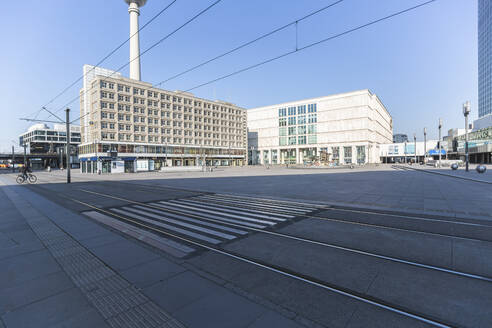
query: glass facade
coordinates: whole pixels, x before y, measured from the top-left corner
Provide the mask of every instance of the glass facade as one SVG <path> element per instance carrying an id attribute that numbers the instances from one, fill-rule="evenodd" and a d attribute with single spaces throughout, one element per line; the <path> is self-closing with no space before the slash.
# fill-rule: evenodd
<path id="1" fill-rule="evenodd" d="M 352 162 L 352 147 L 350 146 L 345 146 L 344 149 L 344 163 L 347 164 L 351 164 Z"/>
<path id="2" fill-rule="evenodd" d="M 298 145 L 317 144 L 317 129 L 316 125 L 317 121 L 317 103 L 304 105 L 294 106 L 278 109 L 279 119 L 279 145 L 282 146 L 300 144 Z M 309 122 L 309 126 L 305 124 Z"/>
<path id="3" fill-rule="evenodd" d="M 479 118 L 489 114 L 492 114 L 492 34 L 492 2 L 489 0 L 479 0 L 478 3 L 478 85 L 479 89 L 478 94 L 478 106 Z"/>

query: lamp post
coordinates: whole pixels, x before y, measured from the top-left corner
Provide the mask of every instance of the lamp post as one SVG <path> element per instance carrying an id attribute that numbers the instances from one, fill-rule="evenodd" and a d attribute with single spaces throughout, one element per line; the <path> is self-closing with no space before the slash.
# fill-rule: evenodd
<path id="1" fill-rule="evenodd" d="M 416 139 L 416 133 L 414 133 L 414 158 L 415 164 L 417 164 L 417 154 Z"/>
<path id="2" fill-rule="evenodd" d="M 467 173 L 469 170 L 469 160 L 468 141 L 468 116 L 471 110 L 470 107 L 470 102 L 468 101 L 463 104 L 463 114 L 465 118 L 465 153 L 466 169 Z"/>
<path id="3" fill-rule="evenodd" d="M 439 168 L 441 168 L 441 137 L 442 120 L 443 119 L 439 118 L 439 126 L 438 124 L 439 132 L 438 147 L 439 157 Z"/>
<path id="4" fill-rule="evenodd" d="M 405 141 L 404 146 L 405 146 L 404 149 L 404 162 L 406 166 L 407 163 L 407 155 L 406 157 L 407 153 L 407 141 Z"/>
<path id="5" fill-rule="evenodd" d="M 426 157 L 427 153 L 426 148 L 426 139 L 427 131 L 425 127 L 424 128 L 424 165 L 426 162 Z"/>

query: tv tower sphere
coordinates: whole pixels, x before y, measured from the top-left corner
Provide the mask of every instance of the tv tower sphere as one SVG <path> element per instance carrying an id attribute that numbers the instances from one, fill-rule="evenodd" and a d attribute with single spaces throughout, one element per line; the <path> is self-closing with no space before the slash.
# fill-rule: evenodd
<path id="1" fill-rule="evenodd" d="M 147 0 L 124 0 L 129 6 L 128 10 L 130 17 L 130 79 L 141 80 L 140 67 L 140 53 L 139 30 L 139 18 L 140 12 L 139 8 L 146 4 Z"/>

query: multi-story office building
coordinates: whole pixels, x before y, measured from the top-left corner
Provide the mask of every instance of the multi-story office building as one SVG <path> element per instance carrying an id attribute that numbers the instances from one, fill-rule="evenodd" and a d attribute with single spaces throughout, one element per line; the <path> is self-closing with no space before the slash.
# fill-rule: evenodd
<path id="1" fill-rule="evenodd" d="M 156 89 L 149 83 L 123 77 L 108 70 L 98 70 L 92 75 L 87 73 L 93 68 L 87 65 L 83 68 L 86 80 L 81 91 L 82 143 L 79 148 L 80 157 L 82 162 L 82 172 L 104 172 L 146 170 L 159 169 L 164 166 L 225 165 L 245 165 L 247 140 L 246 127 L 246 114 L 244 109 L 227 102 L 213 101 L 199 98 L 189 93 Z M 110 151 L 117 152 L 117 157 L 113 154 L 109 155 Z"/>
<path id="2" fill-rule="evenodd" d="M 66 150 L 66 128 L 65 124 L 54 124 L 53 128 L 50 127 L 42 123 L 32 125 L 25 133 L 24 133 L 19 136 L 19 146 L 26 146 L 26 152 L 31 159 L 31 164 L 36 168 L 41 168 L 49 165 L 53 167 L 59 167 L 61 162 L 65 161 L 62 156 Z M 71 155 L 72 156 L 71 163 L 76 164 L 78 163 L 77 154 L 77 146 L 81 143 L 80 126 L 71 124 L 70 129 Z"/>
<path id="3" fill-rule="evenodd" d="M 408 136 L 405 134 L 394 134 L 393 137 L 393 143 L 399 143 L 408 142 Z"/>
<path id="4" fill-rule="evenodd" d="M 492 125 L 492 4 L 490 0 L 479 0 L 478 3 L 478 118 L 474 124 L 476 129 L 482 129 Z"/>
<path id="5" fill-rule="evenodd" d="M 379 144 L 392 143 L 392 118 L 378 97 L 367 90 L 357 91 L 257 108 L 248 110 L 248 135 L 250 146 L 251 163 L 272 164 L 287 164 L 302 163 L 319 159 L 334 164 L 355 164 L 376 163 L 380 161 Z"/>
<path id="6" fill-rule="evenodd" d="M 66 128 L 65 124 L 54 124 L 53 129 L 43 123 L 33 125 L 24 133 L 19 136 L 19 145 L 21 146 L 26 145 L 28 154 L 39 154 L 56 153 L 58 148 L 64 148 L 66 145 Z M 70 141 L 74 151 L 76 150 L 81 141 L 80 126 L 76 125 L 70 125 Z"/>

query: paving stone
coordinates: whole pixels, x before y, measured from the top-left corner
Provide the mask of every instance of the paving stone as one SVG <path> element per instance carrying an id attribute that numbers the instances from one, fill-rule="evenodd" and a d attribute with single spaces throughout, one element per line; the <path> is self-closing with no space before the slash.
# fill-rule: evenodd
<path id="1" fill-rule="evenodd" d="M 138 265 L 126 270 L 121 272 L 124 277 L 134 284 L 142 288 L 160 281 L 164 280 L 186 270 L 182 267 L 170 261 L 162 258 L 156 260 L 145 263 L 141 265 Z"/>
<path id="2" fill-rule="evenodd" d="M 59 271 L 52 274 L 48 274 L 22 283 L 9 288 L 7 288 L 1 291 L 0 304 L 0 314 L 8 312 L 20 307 L 40 300 L 59 293 L 65 290 L 73 288 L 74 284 L 64 272 Z"/>
<path id="3" fill-rule="evenodd" d="M 2 290 L 35 278 L 62 270 L 47 250 L 41 250 L 36 252 L 25 254 L 23 256 L 19 256 L 6 259 L 0 261 L 0 290 Z"/>
<path id="4" fill-rule="evenodd" d="M 74 288 L 69 290 L 52 296 L 20 308 L 5 314 L 2 317 L 7 327 L 50 327 L 90 309 L 88 301 L 78 289 Z"/>

